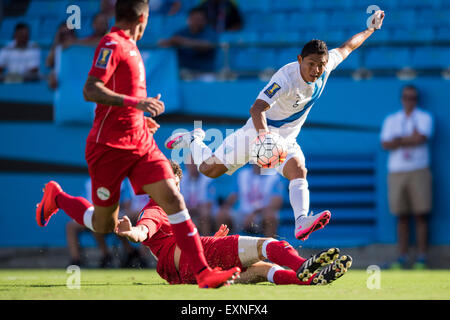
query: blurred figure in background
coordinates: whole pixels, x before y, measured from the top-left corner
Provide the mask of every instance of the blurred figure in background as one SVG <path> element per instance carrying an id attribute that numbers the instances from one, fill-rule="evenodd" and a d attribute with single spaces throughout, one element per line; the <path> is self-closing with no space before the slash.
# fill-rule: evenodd
<path id="1" fill-rule="evenodd" d="M 59 72 L 60 64 L 60 59 L 61 51 L 76 43 L 77 37 L 75 29 L 68 29 L 66 22 L 62 22 L 59 27 L 55 35 L 54 40 L 48 55 L 46 59 L 46 66 L 52 69 L 51 70 L 48 80 L 48 84 L 51 89 L 56 89 L 58 85 L 58 80 L 57 76 Z"/>
<path id="2" fill-rule="evenodd" d="M 180 0 L 151 0 L 149 4 L 150 9 L 150 13 L 162 14 L 170 16 L 174 15 L 178 13 L 182 7 L 182 1 Z"/>
<path id="3" fill-rule="evenodd" d="M 212 29 L 208 27 L 205 12 L 199 8 L 195 8 L 190 10 L 188 18 L 187 27 L 177 32 L 172 37 L 158 41 L 161 47 L 173 47 L 177 49 L 179 65 L 182 73 L 186 71 L 200 74 L 211 73 L 215 71 L 215 61 L 216 53 L 215 44 L 217 40 L 217 35 Z"/>
<path id="4" fill-rule="evenodd" d="M 107 15 L 102 13 L 97 13 L 93 18 L 92 23 L 92 27 L 93 33 L 89 36 L 80 40 L 79 43 L 84 45 L 97 46 L 99 42 L 103 37 L 104 35 L 108 33 L 109 29 L 109 19 Z"/>
<path id="5" fill-rule="evenodd" d="M 115 8 L 116 0 L 101 0 L 100 7 L 100 13 L 101 13 L 107 16 L 108 20 L 110 19 L 114 19 L 115 17 Z"/>
<path id="6" fill-rule="evenodd" d="M 84 262 L 82 258 L 81 249 L 79 238 L 82 232 L 88 232 L 93 235 L 101 252 L 101 257 L 98 266 L 100 268 L 109 268 L 114 267 L 114 258 L 106 242 L 106 237 L 104 234 L 96 233 L 72 220 L 66 226 L 66 234 L 70 257 L 70 265 L 76 265 L 83 266 Z M 125 180 L 122 185 L 121 207 L 121 215 L 127 215 L 133 221 L 137 221 L 138 216 L 143 204 L 145 205 L 148 201 L 148 196 L 144 195 L 145 199 L 134 195 L 128 180 Z M 140 267 L 143 268 L 148 267 L 138 248 L 133 247 L 126 238 L 118 237 L 125 251 L 125 255 L 120 264 L 122 268 Z M 85 185 L 86 191 L 86 198 L 91 200 L 91 182 L 89 178 Z"/>
<path id="7" fill-rule="evenodd" d="M 23 23 L 18 23 L 15 27 L 12 41 L 0 50 L 0 80 L 7 82 L 14 82 L 35 81 L 39 80 L 40 58 L 40 50 L 37 44 L 30 40 L 30 30 L 27 24 Z"/>
<path id="8" fill-rule="evenodd" d="M 409 225 L 411 216 L 413 216 L 416 224 L 416 235 L 418 254 L 413 268 L 425 268 L 428 233 L 428 224 L 427 220 L 432 206 L 432 192 L 428 142 L 433 134 L 433 123 L 431 115 L 418 107 L 419 94 L 417 89 L 411 85 L 407 85 L 402 89 L 401 100 L 403 109 L 387 117 L 384 121 L 381 134 L 381 142 L 384 149 L 389 151 L 388 170 L 388 193 L 390 210 L 398 219 L 398 244 L 399 256 L 396 262 L 391 265 L 392 268 L 402 268 L 406 266 L 410 231 Z"/>
<path id="9" fill-rule="evenodd" d="M 237 178 L 237 183 L 238 193 L 231 196 L 222 204 L 223 208 L 220 209 L 217 215 L 217 221 L 219 225 L 226 222 L 231 222 L 234 228 L 240 230 L 250 233 L 261 234 L 268 237 L 275 237 L 278 228 L 279 220 L 279 211 L 282 207 L 283 201 L 282 193 L 284 188 L 278 175 L 274 174 L 270 175 L 261 175 L 261 169 L 256 165 L 251 165 L 240 171 Z M 237 200 L 240 202 L 236 211 L 230 210 L 226 210 L 232 207 Z"/>
<path id="10" fill-rule="evenodd" d="M 208 23 L 218 32 L 231 31 L 236 31 L 242 29 L 243 25 L 243 20 L 237 6 L 234 1 L 228 0 L 203 0 L 200 6 L 206 12 L 207 16 Z"/>
<path id="11" fill-rule="evenodd" d="M 181 192 L 185 200 L 187 208 L 191 214 L 192 218 L 197 226 L 200 235 L 207 236 L 211 234 L 213 230 L 212 207 L 212 202 L 209 195 L 209 188 L 212 180 L 199 173 L 197 167 L 193 164 L 189 164 L 185 164 L 186 169 L 183 173 L 183 178 L 181 184 Z"/>

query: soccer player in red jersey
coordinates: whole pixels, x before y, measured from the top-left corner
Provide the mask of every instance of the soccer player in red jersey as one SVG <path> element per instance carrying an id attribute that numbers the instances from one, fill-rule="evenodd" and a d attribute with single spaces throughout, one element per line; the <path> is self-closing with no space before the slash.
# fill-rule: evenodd
<path id="1" fill-rule="evenodd" d="M 159 127 L 153 119 L 144 117 L 144 112 L 148 112 L 153 117 L 164 112 L 164 103 L 160 100 L 161 94 L 154 98 L 147 98 L 145 70 L 142 58 L 136 43 L 142 37 L 148 21 L 149 9 L 148 0 L 116 0 L 116 23 L 109 33 L 102 38 L 95 52 L 94 60 L 83 91 L 85 99 L 97 103 L 93 127 L 88 135 L 86 147 L 86 158 L 92 182 L 92 197 L 93 205 L 83 198 L 67 195 L 55 181 L 48 182 L 44 189 L 44 195 L 37 207 L 36 216 L 38 225 L 45 226 L 52 215 L 61 209 L 77 222 L 96 232 L 103 233 L 113 232 L 118 222 L 120 187 L 122 180 L 128 177 L 136 194 L 147 194 L 165 210 L 174 235 L 175 242 L 188 258 L 190 266 L 200 287 L 204 288 L 221 286 L 240 272 L 239 268 L 233 267 L 225 271 L 211 269 L 207 263 L 196 227 L 191 220 L 183 199 L 176 185 L 170 163 L 157 146 L 152 133 Z"/>
<path id="2" fill-rule="evenodd" d="M 314 255 L 308 259 L 302 258 L 294 248 L 286 241 L 278 241 L 272 238 L 263 238 L 234 235 L 228 236 L 228 228 L 223 224 L 218 232 L 212 237 L 200 237 L 208 263 L 212 267 L 227 269 L 233 266 L 239 266 L 243 271 L 240 278 L 235 281 L 242 283 L 254 283 L 268 281 L 280 285 L 286 284 L 309 285 L 316 285 L 329 284 L 343 275 L 351 265 L 353 259 L 347 255 L 339 256 L 339 248 L 331 248 Z M 189 262 L 185 253 L 180 250 L 175 241 L 169 221 L 163 209 L 151 199 L 141 212 L 137 224 L 134 228 L 126 215 L 121 219 L 115 231 L 118 235 L 123 236 L 134 242 L 139 242 L 150 248 L 151 252 L 158 260 L 157 271 L 160 276 L 171 284 L 195 284 L 196 280 L 189 268 Z M 182 171 L 177 163 L 171 162 L 177 185 L 182 177 Z M 267 258 L 274 263 L 263 262 Z M 287 266 L 290 270 L 285 269 L 279 266 Z"/>

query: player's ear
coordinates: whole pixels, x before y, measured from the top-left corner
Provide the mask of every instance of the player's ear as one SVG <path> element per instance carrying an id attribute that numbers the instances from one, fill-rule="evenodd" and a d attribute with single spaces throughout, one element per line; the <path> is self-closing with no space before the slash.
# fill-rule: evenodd
<path id="1" fill-rule="evenodd" d="M 302 56 L 299 54 L 297 57 L 298 63 L 301 64 L 302 60 Z"/>
<path id="2" fill-rule="evenodd" d="M 140 14 L 138 19 L 139 23 L 143 23 L 145 21 L 145 17 L 143 13 L 141 15 Z"/>

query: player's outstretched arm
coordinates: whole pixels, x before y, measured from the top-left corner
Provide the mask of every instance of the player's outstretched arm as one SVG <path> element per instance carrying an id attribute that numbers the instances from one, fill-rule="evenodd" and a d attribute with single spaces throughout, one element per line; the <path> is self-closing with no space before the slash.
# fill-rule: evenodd
<path id="1" fill-rule="evenodd" d="M 122 217 L 124 218 L 118 220 L 118 223 L 115 232 L 118 235 L 126 238 L 130 241 L 136 243 L 142 242 L 146 240 L 148 236 L 148 231 L 147 227 L 143 225 L 139 225 L 135 227 L 134 226 L 133 227 L 131 222 L 127 216 Z"/>
<path id="2" fill-rule="evenodd" d="M 385 15 L 384 11 L 378 10 L 373 14 L 373 18 L 369 27 L 365 30 L 353 36 L 337 49 L 341 54 L 344 59 L 353 51 L 359 47 L 372 35 L 374 31 L 380 29 L 382 25 Z"/>
<path id="3" fill-rule="evenodd" d="M 137 99 L 137 98 L 127 96 L 123 94 L 119 94 L 107 88 L 103 81 L 93 76 L 89 76 L 83 88 L 83 93 L 85 100 L 105 105 L 116 106 L 134 107 L 145 112 L 149 112 L 152 117 L 159 115 L 164 112 L 165 108 L 164 102 L 160 100 L 161 96 L 160 94 L 154 98 Z"/>

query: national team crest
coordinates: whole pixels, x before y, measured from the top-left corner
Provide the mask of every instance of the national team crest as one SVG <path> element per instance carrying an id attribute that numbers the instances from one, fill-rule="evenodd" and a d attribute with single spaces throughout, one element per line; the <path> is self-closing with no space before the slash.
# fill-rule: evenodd
<path id="1" fill-rule="evenodd" d="M 113 50 L 108 48 L 101 48 L 95 66 L 101 68 L 106 69 L 111 56 L 112 56 L 112 54 Z"/>
<path id="2" fill-rule="evenodd" d="M 264 91 L 265 94 L 270 98 L 272 98 L 281 88 L 275 81 L 271 86 Z"/>

